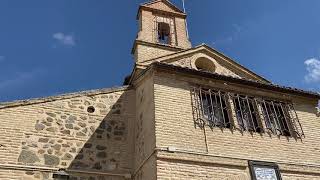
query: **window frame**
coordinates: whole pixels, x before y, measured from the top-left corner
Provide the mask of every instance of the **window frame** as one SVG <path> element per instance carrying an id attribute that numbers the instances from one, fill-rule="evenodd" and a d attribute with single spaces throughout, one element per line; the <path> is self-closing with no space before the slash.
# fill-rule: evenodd
<path id="1" fill-rule="evenodd" d="M 173 17 L 167 14 L 163 13 L 156 13 L 155 15 L 154 13 L 153 26 L 153 41 L 158 44 L 164 45 L 173 46 L 177 45 L 175 21 Z M 159 40 L 159 23 L 163 23 L 168 25 L 169 27 L 168 43 L 164 43 L 163 42 Z"/>
<path id="2" fill-rule="evenodd" d="M 171 29 L 170 24 L 166 22 L 157 22 L 157 42 L 161 44 L 167 45 L 171 45 L 172 44 L 172 40 Z M 164 32 L 166 28 L 167 33 L 165 34 Z M 163 34 L 163 41 L 161 38 Z"/>

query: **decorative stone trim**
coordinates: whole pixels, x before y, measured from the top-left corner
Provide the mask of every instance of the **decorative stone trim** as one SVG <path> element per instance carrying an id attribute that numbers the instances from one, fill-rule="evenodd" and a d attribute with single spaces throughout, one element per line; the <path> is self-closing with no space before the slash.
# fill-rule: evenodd
<path id="1" fill-rule="evenodd" d="M 200 153 L 185 152 L 179 151 L 173 152 L 175 153 L 164 151 L 166 150 L 158 150 L 159 151 L 157 154 L 157 159 L 173 161 L 173 160 L 180 161 L 192 162 L 208 164 L 218 164 L 228 166 L 232 166 L 240 168 L 247 168 L 249 159 L 234 158 L 230 157 L 217 156 L 212 154 Z M 286 172 L 288 172 L 300 174 L 306 173 L 315 174 L 320 174 L 320 165 L 318 164 L 294 164 L 287 162 L 276 162 L 279 166 L 281 171 Z"/>
<path id="2" fill-rule="evenodd" d="M 239 159 L 226 157 L 222 157 L 204 153 L 189 152 L 185 152 L 181 151 L 178 150 L 173 153 L 171 152 L 167 152 L 167 150 L 157 150 L 159 151 L 157 154 L 157 159 L 169 160 L 186 161 L 199 163 L 212 164 L 218 164 L 228 166 L 233 166 L 241 168 L 246 168 L 247 166 L 247 160 L 243 159 Z"/>
<path id="3" fill-rule="evenodd" d="M 152 47 L 154 47 L 167 50 L 175 51 L 180 52 L 182 50 L 184 50 L 184 48 L 182 47 L 170 45 L 168 45 L 157 43 L 149 42 L 137 39 L 136 39 L 134 43 L 133 47 L 131 51 L 131 54 L 134 54 L 135 52 L 135 48 L 136 50 L 137 45 L 144 45 Z M 146 60 L 143 62 L 154 60 L 152 59 L 148 60 Z M 155 59 L 160 58 L 162 57 L 156 57 L 158 58 L 153 58 Z M 170 55 L 166 55 L 164 56 L 168 56 Z"/>

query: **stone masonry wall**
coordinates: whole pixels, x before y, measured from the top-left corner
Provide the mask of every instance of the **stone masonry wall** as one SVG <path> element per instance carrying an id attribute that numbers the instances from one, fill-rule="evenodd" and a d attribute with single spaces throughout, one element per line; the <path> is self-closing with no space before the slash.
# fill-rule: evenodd
<path id="1" fill-rule="evenodd" d="M 195 162 L 188 162 L 176 160 L 157 160 L 157 166 L 158 180 L 164 180 L 169 179 L 176 176 L 176 179 L 182 179 L 203 180 L 207 179 L 220 180 L 247 180 L 248 178 L 246 171 L 243 169 L 231 166 L 223 166 L 215 164 L 210 164 Z M 232 176 L 235 179 L 231 179 Z"/>
<path id="2" fill-rule="evenodd" d="M 177 151 L 188 152 L 196 154 L 201 154 L 205 157 L 212 156 L 234 159 L 243 159 L 241 166 L 247 166 L 247 160 L 255 160 L 277 162 L 279 165 L 283 175 L 287 177 L 299 179 L 300 176 L 310 180 L 312 176 L 320 178 L 320 147 L 319 143 L 320 137 L 320 118 L 316 116 L 315 101 L 304 100 L 291 96 L 293 101 L 305 134 L 305 138 L 299 139 L 289 138 L 265 134 L 242 132 L 237 130 L 233 131 L 226 129 L 212 128 L 206 127 L 205 131 L 194 124 L 191 104 L 190 83 L 203 83 L 206 87 L 210 86 L 218 88 L 227 88 L 232 89 L 246 93 L 250 93 L 267 96 L 274 97 L 278 96 L 277 93 L 269 93 L 243 87 L 239 87 L 214 81 L 201 80 L 197 78 L 194 79 L 175 75 L 157 72 L 154 79 L 155 85 L 155 102 L 156 142 L 156 147 L 165 149 L 170 146 L 176 148 Z M 184 167 L 188 173 L 192 169 L 198 167 L 198 165 L 193 165 L 183 159 L 184 155 L 179 153 L 180 160 L 178 169 L 174 168 L 174 172 L 168 168 L 157 168 L 162 173 L 157 175 L 159 179 L 163 173 L 165 178 L 171 173 L 178 173 L 181 179 L 190 178 L 183 175 Z M 176 162 L 163 162 L 159 165 L 171 167 Z M 188 158 L 194 161 L 200 158 L 194 156 Z M 219 172 L 213 168 L 209 171 Z M 293 168 L 298 165 L 300 168 Z M 209 163 L 218 162 L 216 160 Z M 209 173 L 207 177 L 212 177 Z"/>
<path id="3" fill-rule="evenodd" d="M 138 39 L 144 41 L 149 42 L 153 42 L 153 37 L 154 37 L 153 33 L 152 28 L 150 30 L 150 27 L 153 27 L 153 16 L 152 12 L 148 11 L 142 11 L 140 14 L 141 27 L 139 32 L 138 33 Z"/>
<path id="4" fill-rule="evenodd" d="M 164 2 L 159 1 L 161 2 L 154 3 L 149 5 L 148 6 L 152 8 L 157 9 L 164 11 L 171 12 L 175 13 L 176 11 L 175 9 L 171 9 L 173 8 L 169 6 L 168 5 L 163 3 Z"/>
<path id="5" fill-rule="evenodd" d="M 124 179 L 119 176 L 113 176 L 99 175 L 99 172 L 117 173 L 120 174 L 130 173 L 132 166 L 133 155 L 132 132 L 131 127 L 135 117 L 135 94 L 133 90 L 127 90 L 124 88 L 118 90 L 79 95 L 58 100 L 52 100 L 26 105 L 23 104 L 15 106 L 8 105 L 0 108 L 0 169 L 7 168 L 12 172 L 16 172 L 17 179 L 51 179 L 53 169 L 65 169 L 74 173 L 73 179 L 80 177 L 86 178 L 91 180 L 98 179 Z M 75 174 L 77 171 L 90 171 L 95 173 L 89 175 L 85 173 Z M 0 176 L 8 176 L 11 174 L 3 174 L 0 170 Z M 27 169 L 24 171 L 16 171 L 17 168 Z M 30 167 L 37 169 L 33 171 L 29 171 Z"/>
<path id="6" fill-rule="evenodd" d="M 233 68 L 229 66 L 229 67 L 222 63 L 224 61 L 219 61 L 214 58 L 210 57 L 211 56 L 204 54 L 206 53 L 196 53 L 191 56 L 182 58 L 181 59 L 169 62 L 167 63 L 172 63 L 173 65 L 190 68 L 195 69 L 197 69 L 195 63 L 198 58 L 205 58 L 213 63 L 215 67 L 215 71 L 212 73 L 215 73 L 227 76 L 232 76 L 238 78 L 250 78 L 245 75 L 238 72 Z"/>
<path id="7" fill-rule="evenodd" d="M 155 179 L 156 171 L 155 163 L 155 159 L 149 157 L 153 154 L 155 147 L 155 136 L 154 111 L 155 113 L 154 104 L 154 97 L 153 78 L 149 75 L 142 80 L 136 85 L 136 114 L 137 116 L 135 126 L 135 171 L 136 171 L 133 178 L 137 180 L 143 180 L 147 179 L 150 180 Z"/>
<path id="8" fill-rule="evenodd" d="M 168 49 L 154 47 L 143 45 L 138 44 L 136 48 L 135 57 L 136 62 L 140 63 L 155 58 L 171 54 L 176 52 Z"/>
<path id="9" fill-rule="evenodd" d="M 140 28 L 138 34 L 137 40 L 155 44 L 156 46 L 155 37 L 157 36 L 155 30 L 155 23 L 154 25 L 155 16 L 164 16 L 160 12 L 160 14 L 155 11 L 142 9 L 140 15 L 139 20 Z M 173 53 L 179 50 L 178 48 L 177 50 L 161 47 L 163 46 L 153 47 L 150 45 L 136 45 L 134 55 L 136 62 L 141 62 L 159 57 Z M 191 43 L 187 37 L 185 23 L 185 19 L 179 17 L 175 17 L 175 15 L 168 15 L 168 17 L 173 19 L 174 25 L 174 34 L 173 41 L 178 41 L 176 47 L 184 49 L 191 48 Z M 160 9 L 169 12 L 172 10 L 167 5 L 161 2 L 154 4 L 150 6 L 155 9 Z"/>
<path id="10" fill-rule="evenodd" d="M 178 46 L 181 47 L 186 48 L 184 49 L 191 48 L 192 46 L 190 42 L 188 36 L 187 38 L 186 22 L 185 22 L 186 20 L 182 18 L 176 17 L 175 19 L 177 35 L 175 36 L 177 36 Z"/>
<path id="11" fill-rule="evenodd" d="M 155 27 L 154 20 L 155 16 L 161 16 L 164 14 L 155 11 L 142 9 L 140 14 L 141 18 L 141 22 L 142 26 L 138 35 L 138 39 L 141 40 L 148 42 L 155 43 L 154 40 L 155 35 L 154 28 Z M 185 49 L 190 48 L 191 48 L 191 44 L 187 36 L 185 23 L 185 19 L 181 17 L 179 17 L 175 15 L 165 14 L 165 16 L 174 18 L 175 29 L 175 34 L 177 41 L 178 39 L 177 46 Z M 156 5 L 151 8 L 158 9 L 160 9 L 167 12 L 171 12 L 170 11 L 169 9 L 164 9 L 168 6 L 161 2 L 153 5 Z"/>

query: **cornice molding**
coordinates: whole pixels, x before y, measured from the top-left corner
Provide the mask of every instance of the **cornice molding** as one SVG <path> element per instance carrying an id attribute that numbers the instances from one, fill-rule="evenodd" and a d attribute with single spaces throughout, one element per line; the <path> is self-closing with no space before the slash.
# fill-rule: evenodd
<path id="1" fill-rule="evenodd" d="M 134 42 L 133 49 L 132 47 L 131 54 L 134 54 L 135 52 L 136 46 L 139 45 L 143 45 L 157 48 L 169 50 L 175 51 L 179 51 L 184 50 L 184 48 L 176 46 L 167 45 L 156 43 L 149 42 L 137 39 Z"/>

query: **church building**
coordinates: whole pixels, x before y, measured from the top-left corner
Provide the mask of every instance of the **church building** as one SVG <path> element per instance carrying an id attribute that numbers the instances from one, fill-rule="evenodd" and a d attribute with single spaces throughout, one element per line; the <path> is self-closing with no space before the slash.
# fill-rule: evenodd
<path id="1" fill-rule="evenodd" d="M 131 73 L 124 81 L 124 85 L 120 87 L 87 91 L 42 98 L 0 103 L 0 180 L 51 180 L 55 179 L 84 180 L 244 180 L 320 180 L 320 115 L 316 108 L 320 94 L 293 88 L 276 85 L 207 45 L 192 46 L 189 39 L 186 23 L 186 13 L 167 0 L 154 0 L 140 5 L 137 15 L 139 30 L 132 49 L 135 64 Z"/>

